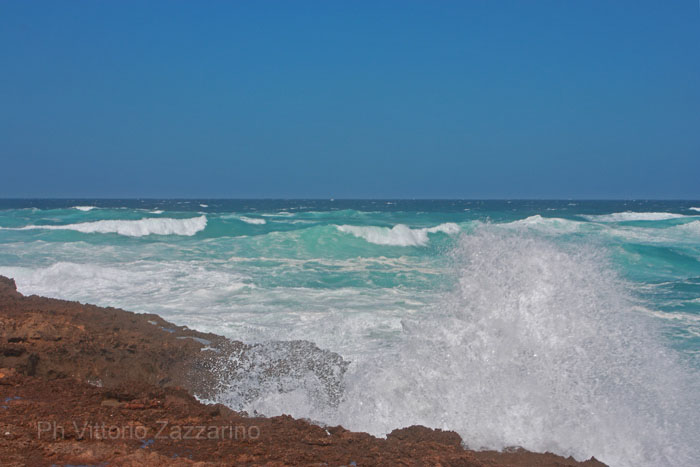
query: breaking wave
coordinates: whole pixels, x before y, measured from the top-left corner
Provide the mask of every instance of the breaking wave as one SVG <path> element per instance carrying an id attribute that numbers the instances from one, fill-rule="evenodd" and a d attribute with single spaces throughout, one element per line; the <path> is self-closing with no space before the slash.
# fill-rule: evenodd
<path id="1" fill-rule="evenodd" d="M 556 233 L 570 233 L 578 231 L 582 227 L 583 223 L 577 221 L 560 218 L 551 218 L 543 217 L 540 215 L 534 215 L 523 219 L 503 224 L 501 226 L 510 227 L 532 229 L 538 231 Z"/>
<path id="2" fill-rule="evenodd" d="M 31 225 L 15 228 L 2 228 L 6 230 L 68 230 L 86 233 L 114 233 L 125 236 L 136 237 L 151 235 L 171 235 L 192 236 L 206 227 L 207 223 L 206 215 L 193 218 L 182 219 L 164 218 L 146 218 L 138 220 L 105 220 L 63 225 Z"/>
<path id="3" fill-rule="evenodd" d="M 674 353 L 665 347 L 654 322 L 639 313 L 625 286 L 607 265 L 607 259 L 591 247 L 570 249 L 550 241 L 486 226 L 461 237 L 452 255 L 457 286 L 442 302 L 418 317 L 404 319 L 401 339 L 381 353 L 356 357 L 347 370 L 339 403 L 331 405 L 308 394 L 300 384 L 288 392 L 255 393 L 254 397 L 241 400 L 242 387 L 220 393 L 219 400 L 231 406 L 260 410 L 267 415 L 287 413 L 382 436 L 396 428 L 416 424 L 457 431 L 469 447 L 499 449 L 514 445 L 541 452 L 548 451 L 583 459 L 593 456 L 614 466 L 653 466 L 698 465 L 697 374 L 683 367 Z"/>
<path id="4" fill-rule="evenodd" d="M 97 209 L 97 207 L 93 206 L 74 206 L 73 209 L 75 209 L 86 212 L 95 209 Z"/>
<path id="5" fill-rule="evenodd" d="M 674 219 L 689 217 L 681 214 L 665 212 L 636 212 L 626 211 L 628 212 L 623 212 L 601 215 L 583 215 L 582 217 L 592 221 L 603 222 L 615 222 L 638 221 L 654 221 Z"/>
<path id="6" fill-rule="evenodd" d="M 413 229 L 403 224 L 398 224 L 391 228 L 386 227 L 342 225 L 335 227 L 341 232 L 351 234 L 368 242 L 380 245 L 401 246 L 423 246 L 427 245 L 429 240 L 428 234 L 441 232 L 450 235 L 458 233 L 460 229 L 458 225 L 453 223 L 446 223 L 435 226 L 437 227 Z"/>
<path id="7" fill-rule="evenodd" d="M 207 268 L 200 262 L 178 261 L 162 262 L 145 260 L 116 264 L 82 263 L 61 261 L 45 267 L 9 266 L 0 266 L 0 274 L 15 278 L 22 294 L 35 294 L 63 299 L 78 300 L 105 306 L 116 306 L 141 312 L 151 312 L 167 315 L 171 320 L 190 310 L 213 309 L 222 302 L 230 302 L 237 293 L 255 287 L 248 276 L 234 271 L 218 271 Z"/>
<path id="8" fill-rule="evenodd" d="M 700 220 L 696 220 L 698 221 L 694 221 L 674 226 L 671 229 L 674 231 L 693 234 L 694 235 L 700 235 Z"/>
<path id="9" fill-rule="evenodd" d="M 570 251 L 551 242 L 484 229 L 474 235 L 464 236 L 453 254 L 458 287 L 437 310 L 424 318 L 405 322 L 405 340 L 396 355 L 387 355 L 364 365 L 358 365 L 348 379 L 347 395 L 340 420 L 352 428 L 364 427 L 377 434 L 415 423 L 458 431 L 469 446 L 499 448 L 516 445 L 537 451 L 551 451 L 583 459 L 592 455 L 613 465 L 692 465 L 697 455 L 698 423 L 689 407 L 697 407 L 696 378 L 691 381 L 672 353 L 663 346 L 652 323 L 638 315 L 623 285 L 605 265 L 607 261 L 595 250 Z"/>
<path id="10" fill-rule="evenodd" d="M 258 225 L 262 225 L 266 224 L 266 220 L 265 219 L 257 218 L 251 218 L 243 216 L 240 216 L 239 219 L 240 220 L 246 223 L 251 224 Z"/>

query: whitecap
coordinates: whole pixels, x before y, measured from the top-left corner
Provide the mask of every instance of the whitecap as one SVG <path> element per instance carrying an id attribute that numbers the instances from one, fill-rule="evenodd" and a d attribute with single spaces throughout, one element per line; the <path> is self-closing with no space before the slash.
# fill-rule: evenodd
<path id="1" fill-rule="evenodd" d="M 243 216 L 240 216 L 239 219 L 240 220 L 244 222 L 249 224 L 262 225 L 266 224 L 266 220 L 265 219 L 255 218 L 251 218 Z"/>
<path id="2" fill-rule="evenodd" d="M 87 212 L 98 208 L 95 206 L 73 206 L 72 209 L 76 209 L 85 212 Z"/>
<path id="3" fill-rule="evenodd" d="M 291 217 L 296 215 L 295 213 L 291 213 L 287 211 L 279 211 L 281 212 L 273 213 L 263 213 L 260 215 L 267 217 Z"/>
<path id="4" fill-rule="evenodd" d="M 696 235 L 700 235 L 700 219 L 695 221 L 690 222 L 683 224 L 673 226 L 670 230 L 677 232 L 688 233 Z"/>
<path id="5" fill-rule="evenodd" d="M 637 212 L 627 211 L 625 212 L 621 212 L 602 215 L 583 215 L 582 217 L 592 221 L 603 222 L 615 222 L 638 221 L 657 221 L 689 217 L 681 214 L 665 212 Z"/>
<path id="6" fill-rule="evenodd" d="M 31 225 L 15 228 L 0 228 L 4 230 L 70 230 L 85 233 L 114 233 L 125 236 L 138 237 L 150 235 L 173 235 L 192 236 L 206 227 L 207 220 L 205 216 L 184 219 L 162 218 L 146 218 L 138 220 L 105 220 L 63 225 Z"/>
<path id="7" fill-rule="evenodd" d="M 503 224 L 499 224 L 499 226 L 510 228 L 523 228 L 541 231 L 548 233 L 572 233 L 577 231 L 581 228 L 582 224 L 581 222 L 560 218 L 553 218 L 543 217 L 540 215 L 534 215 L 523 219 Z"/>
<path id="8" fill-rule="evenodd" d="M 374 226 L 364 226 L 342 225 L 335 227 L 341 232 L 348 233 L 372 243 L 380 245 L 403 246 L 426 246 L 429 240 L 428 234 L 441 232 L 450 235 L 458 233 L 460 229 L 458 225 L 453 223 L 445 223 L 434 227 L 426 228 L 413 229 L 403 224 L 398 224 L 391 228 Z"/>

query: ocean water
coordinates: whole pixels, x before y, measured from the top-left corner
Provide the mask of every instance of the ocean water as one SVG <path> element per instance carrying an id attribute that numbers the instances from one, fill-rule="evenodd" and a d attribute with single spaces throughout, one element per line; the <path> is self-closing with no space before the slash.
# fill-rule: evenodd
<path id="1" fill-rule="evenodd" d="M 0 200 L 0 274 L 15 278 L 21 292 L 156 313 L 175 323 L 262 345 L 245 361 L 223 365 L 218 400 L 238 410 L 274 415 L 283 413 L 383 436 L 394 428 L 417 424 L 458 431 L 470 448 L 501 448 L 514 445 L 583 459 L 593 456 L 614 466 L 700 465 L 700 201 L 570 201 L 280 200 Z M 265 365 L 278 360 L 293 361 L 294 371 L 272 376 Z"/>

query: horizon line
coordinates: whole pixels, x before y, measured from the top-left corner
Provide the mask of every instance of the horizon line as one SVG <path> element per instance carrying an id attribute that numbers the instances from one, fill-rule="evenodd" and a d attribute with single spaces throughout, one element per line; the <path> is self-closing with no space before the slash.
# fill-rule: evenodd
<path id="1" fill-rule="evenodd" d="M 646 198 L 642 197 L 630 198 L 577 198 L 573 197 L 563 198 L 534 197 L 530 198 L 525 197 L 503 198 L 481 198 L 471 197 L 465 198 L 439 197 L 433 198 L 425 197 L 379 197 L 337 198 L 301 197 L 297 198 L 293 197 L 288 198 L 282 197 L 264 197 L 260 198 L 250 197 L 234 197 L 230 198 L 224 197 L 134 197 L 129 196 L 125 197 L 0 197 L 0 201 L 58 200 L 87 200 L 102 201 L 125 200 L 156 200 L 160 201 L 169 200 L 179 201 L 185 200 L 232 201 L 351 201 L 700 201 L 700 198 Z"/>

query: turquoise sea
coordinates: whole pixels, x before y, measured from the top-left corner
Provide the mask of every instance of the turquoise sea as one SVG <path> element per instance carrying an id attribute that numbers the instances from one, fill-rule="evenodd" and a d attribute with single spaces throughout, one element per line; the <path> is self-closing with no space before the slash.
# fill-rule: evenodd
<path id="1" fill-rule="evenodd" d="M 235 374 L 222 383 L 219 400 L 236 409 L 268 415 L 289 414 L 381 436 L 395 428 L 415 424 L 458 431 L 470 448 L 499 448 L 515 445 L 582 458 L 593 456 L 612 465 L 700 465 L 700 201 L 257 200 L 82 200 L 0 200 L 0 274 L 16 278 L 19 291 L 157 314 L 178 324 L 263 345 L 245 375 Z M 275 358 L 298 362 L 299 370 L 274 382 L 257 370 Z M 307 368 L 327 365 L 337 396 L 328 398 L 328 382 Z M 291 342 L 313 343 L 320 351 L 301 355 Z"/>

